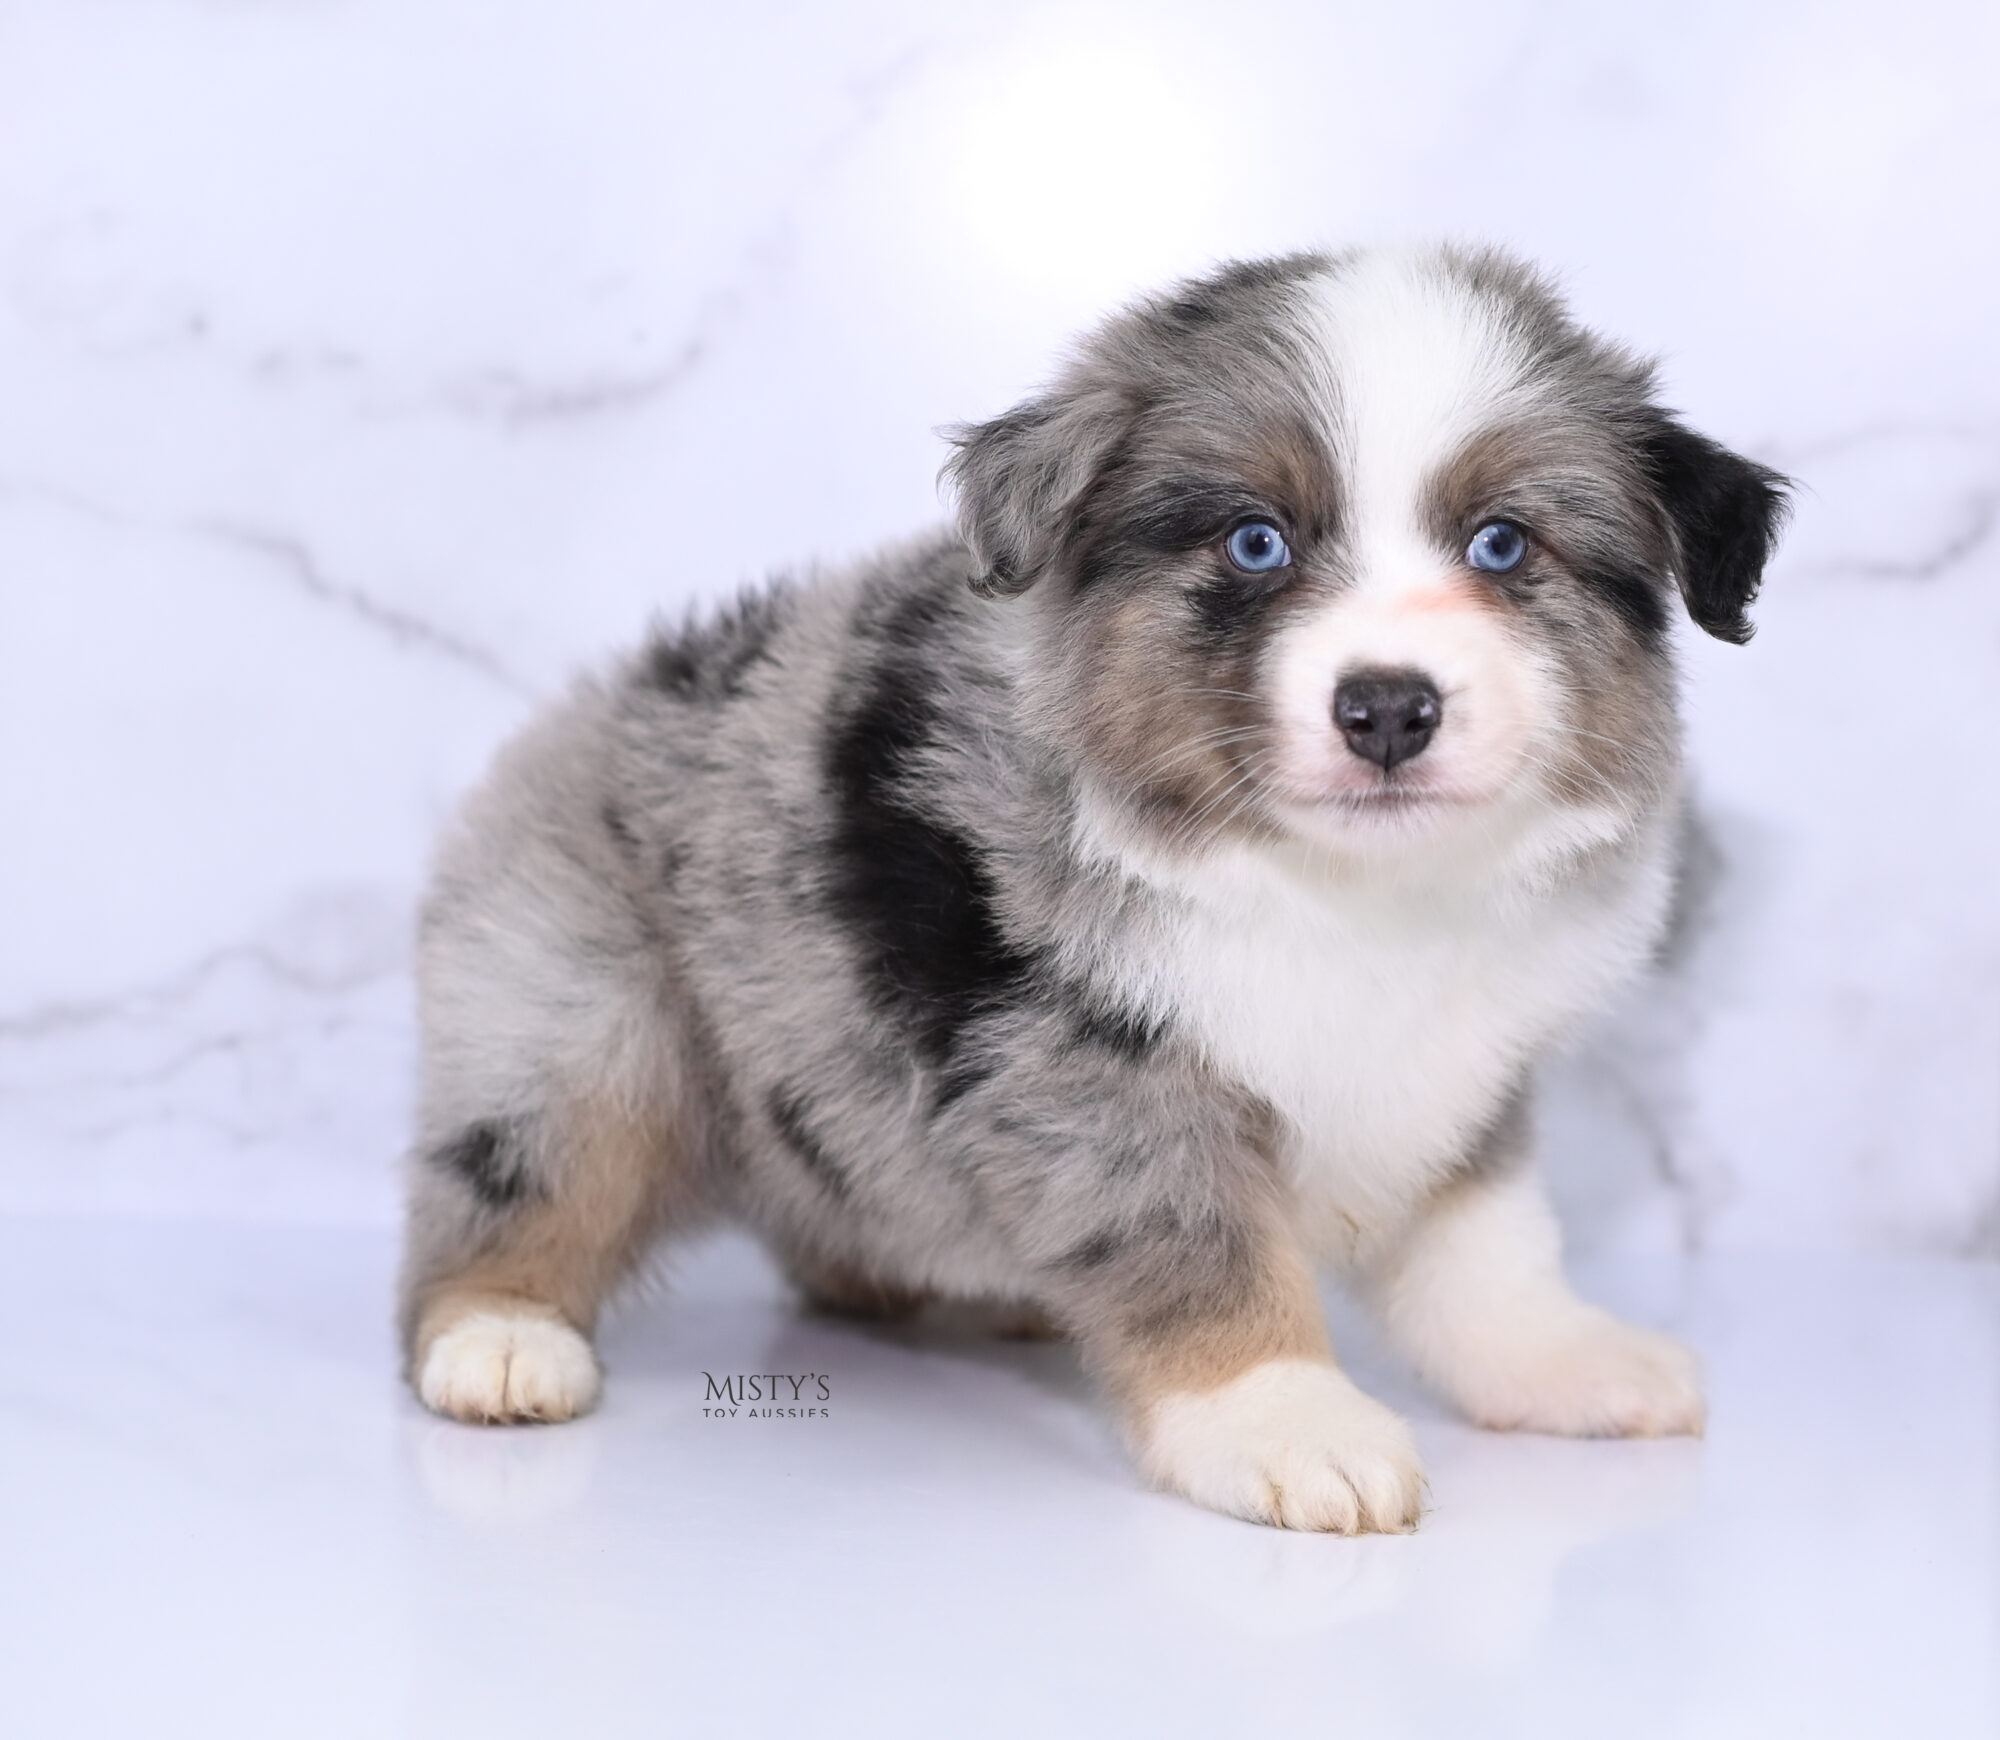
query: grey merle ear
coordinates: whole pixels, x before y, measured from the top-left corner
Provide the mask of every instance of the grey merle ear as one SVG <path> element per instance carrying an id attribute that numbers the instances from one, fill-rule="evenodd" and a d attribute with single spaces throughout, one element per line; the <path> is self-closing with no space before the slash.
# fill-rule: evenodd
<path id="1" fill-rule="evenodd" d="M 1029 588 L 1060 551 L 1070 514 L 1120 442 L 1126 421 L 1116 395 L 1079 387 L 1032 400 L 988 422 L 949 432 L 956 451 L 944 466 L 943 478 L 954 494 L 959 529 L 979 568 L 972 587 L 983 596 L 1015 595 Z"/>
<path id="2" fill-rule="evenodd" d="M 1748 641 L 1753 631 L 1747 615 L 1789 506 L 1789 480 L 1776 471 L 1744 458 L 1662 415 L 1640 440 L 1641 457 L 1674 536 L 1674 570 L 1691 618 L 1716 638 L 1738 644 Z"/>

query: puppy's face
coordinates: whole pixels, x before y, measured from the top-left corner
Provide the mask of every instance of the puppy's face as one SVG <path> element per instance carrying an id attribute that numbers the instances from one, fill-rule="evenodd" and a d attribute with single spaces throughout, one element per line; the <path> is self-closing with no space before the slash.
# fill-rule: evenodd
<path id="1" fill-rule="evenodd" d="M 1098 334 L 1052 394 L 965 435 L 953 467 L 965 532 L 992 592 L 1034 591 L 1042 623 L 1030 695 L 1042 727 L 1082 759 L 1097 786 L 1150 831 L 1189 850 L 1221 836 L 1287 837 L 1362 851 L 1424 840 L 1457 816 L 1494 832 L 1503 816 L 1613 832 L 1656 800 L 1674 765 L 1669 613 L 1681 600 L 1710 632 L 1739 640 L 1781 506 L 1780 479 L 1682 429 L 1652 403 L 1648 369 L 1577 329 L 1536 279 L 1501 258 L 1444 253 L 1238 266 L 1118 318 Z"/>

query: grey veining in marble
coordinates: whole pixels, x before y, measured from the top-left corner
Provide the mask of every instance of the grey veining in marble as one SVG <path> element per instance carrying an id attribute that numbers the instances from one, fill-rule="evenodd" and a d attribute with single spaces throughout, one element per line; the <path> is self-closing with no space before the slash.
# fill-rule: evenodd
<path id="1" fill-rule="evenodd" d="M 1800 509 L 1749 650 L 1689 645 L 1690 742 L 1707 876 L 1687 946 L 1553 1074 L 1549 1145 L 1575 1238 L 1585 1247 L 2000 1252 L 2000 344 L 1991 316 L 2000 184 L 1990 7 L 1689 6 L 1655 17 L 1582 4 L 925 6 L 666 8 L 593 0 L 555 10 L 334 0 L 307 8 L 49 3 L 0 15 L 0 805 L 0 1203 L 20 1209 L 387 1220 L 411 1068 L 405 933 L 429 838 L 498 739 L 575 669 L 669 614 L 772 570 L 840 558 L 933 520 L 939 425 L 997 410 L 1049 367 L 1067 333 L 1137 287 L 1224 253 L 1437 232 L 1497 237 L 1551 263 L 1589 319 L 1664 354 L 1671 394 L 1697 422 L 1797 473 Z"/>

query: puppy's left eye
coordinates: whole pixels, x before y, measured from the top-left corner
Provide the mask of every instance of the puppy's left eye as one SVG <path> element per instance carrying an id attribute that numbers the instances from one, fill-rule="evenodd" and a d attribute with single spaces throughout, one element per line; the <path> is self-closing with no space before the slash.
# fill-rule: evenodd
<path id="1" fill-rule="evenodd" d="M 1225 552 L 1232 565 L 1246 573 L 1258 574 L 1267 573 L 1288 565 L 1292 554 L 1277 528 L 1266 522 L 1252 521 L 1237 527 L 1226 540 Z"/>
<path id="2" fill-rule="evenodd" d="M 1475 533 L 1466 551 L 1466 559 L 1472 568 L 1493 573 L 1509 573 L 1521 563 L 1527 551 L 1527 536 L 1520 527 L 1508 521 L 1494 521 L 1481 526 Z"/>

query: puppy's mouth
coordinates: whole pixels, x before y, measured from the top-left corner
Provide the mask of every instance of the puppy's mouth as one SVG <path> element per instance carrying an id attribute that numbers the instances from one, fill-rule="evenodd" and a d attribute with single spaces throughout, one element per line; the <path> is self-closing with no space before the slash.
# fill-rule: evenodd
<path id="1" fill-rule="evenodd" d="M 1387 830 L 1395 834 L 1421 828 L 1449 813 L 1463 810 L 1479 801 L 1471 794 L 1445 787 L 1432 780 L 1392 776 L 1381 776 L 1366 786 L 1326 788 L 1310 793 L 1291 793 L 1277 805 L 1287 826 L 1305 836 L 1323 836 L 1329 828 L 1345 833 Z"/>
<path id="2" fill-rule="evenodd" d="M 1412 821 L 1446 810 L 1460 809 L 1473 801 L 1468 795 L 1425 781 L 1402 780 L 1391 776 L 1360 789 L 1342 789 L 1321 795 L 1313 806 L 1321 815 L 1362 823 Z"/>
<path id="3" fill-rule="evenodd" d="M 1338 811 L 1359 815 L 1402 814 L 1445 806 L 1457 806 L 1467 801 L 1464 796 L 1439 787 L 1432 783 L 1401 780 L 1392 775 L 1381 779 L 1369 787 L 1357 790 L 1345 790 L 1329 794 L 1320 801 L 1324 806 Z"/>

